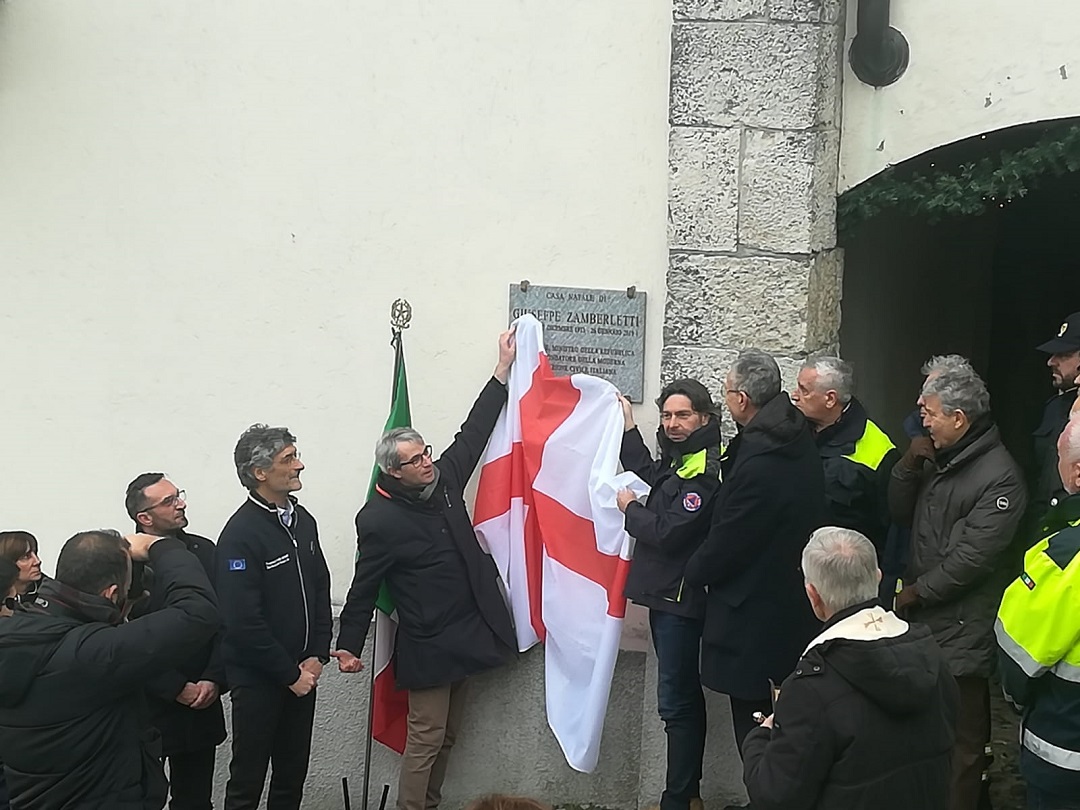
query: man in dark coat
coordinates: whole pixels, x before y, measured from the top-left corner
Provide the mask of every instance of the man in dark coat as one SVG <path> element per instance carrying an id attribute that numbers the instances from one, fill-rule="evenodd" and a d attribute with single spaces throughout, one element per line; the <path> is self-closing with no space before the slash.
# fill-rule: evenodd
<path id="1" fill-rule="evenodd" d="M 821 356 L 807 361 L 800 371 L 792 397 L 793 402 L 810 422 L 822 460 L 825 479 L 828 524 L 855 530 L 869 538 L 878 551 L 879 560 L 884 556 L 890 523 L 888 515 L 887 492 L 891 469 L 900 456 L 891 440 L 868 416 L 862 404 L 854 395 L 854 374 L 851 365 L 837 357 Z"/>
<path id="2" fill-rule="evenodd" d="M 317 685 L 324 664 L 328 662 L 332 628 L 329 570 L 319 542 L 318 526 L 313 516 L 291 494 L 303 488 L 299 477 L 304 468 L 295 444 L 297 438 L 286 428 L 255 424 L 242 434 L 234 451 L 234 466 L 249 495 L 219 534 L 217 584 L 225 633 L 221 646 L 232 703 L 232 756 L 224 810 L 255 810 L 259 807 L 268 767 L 273 763 L 266 810 L 299 810 L 309 764 Z"/>
<path id="3" fill-rule="evenodd" d="M 839 810 L 843 808 L 871 808 L 879 810 L 947 810 L 950 772 L 958 698 L 957 687 L 927 627 L 909 624 L 876 604 L 879 576 L 874 546 L 858 532 L 830 526 L 815 532 L 802 555 L 806 592 L 816 616 L 825 623 L 821 633 L 808 645 L 794 672 L 782 683 L 774 712 L 758 728 L 750 732 L 743 744 L 745 779 L 753 810 Z"/>
<path id="4" fill-rule="evenodd" d="M 354 577 L 340 619 L 340 631 L 334 654 L 343 672 L 359 672 L 360 659 L 380 585 L 385 581 L 398 613 L 395 668 L 398 687 L 409 690 L 407 740 L 399 777 L 398 806 L 402 810 L 433 810 L 439 803 L 450 752 L 462 722 L 468 677 L 504 664 L 515 648 L 515 637 L 493 559 L 480 548 L 464 501 L 464 490 L 506 402 L 508 372 L 516 354 L 512 330 L 499 337 L 499 362 L 450 447 L 435 462 L 420 433 L 407 427 L 388 431 L 377 444 L 376 457 L 380 472 L 376 494 L 356 516 L 358 555 Z"/>
<path id="5" fill-rule="evenodd" d="M 953 765 L 950 807 L 954 810 L 974 810 L 978 805 L 991 728 L 988 679 L 995 668 L 996 650 L 993 628 L 996 610 L 1008 578 L 1010 549 L 1027 501 L 1022 473 L 1006 449 L 990 413 L 990 398 L 982 379 L 969 367 L 956 366 L 927 377 L 918 401 L 930 436 L 914 438 L 903 458 L 894 467 L 888 495 L 894 521 L 911 527 L 911 554 L 904 587 L 895 600 L 898 615 L 927 625 L 941 648 L 950 671 L 957 679 L 961 697 Z"/>
<path id="6" fill-rule="evenodd" d="M 666 386 L 657 399 L 661 424 L 657 434 L 662 456 L 654 462 L 635 424 L 629 401 L 621 397 L 625 422 L 620 458 L 624 468 L 640 476 L 652 488 L 644 505 L 626 488 L 617 494 L 618 507 L 624 512 L 626 530 L 637 541 L 624 592 L 627 598 L 649 608 L 650 629 L 658 667 L 657 704 L 667 737 L 666 785 L 660 801 L 660 810 L 687 810 L 699 795 L 706 731 L 705 702 L 700 679 L 700 650 L 705 608 L 704 588 L 685 584 L 685 565 L 709 532 L 713 504 L 720 487 L 721 439 L 718 416 L 708 390 L 697 380 L 681 379 Z"/>
<path id="7" fill-rule="evenodd" d="M 726 378 L 725 402 L 740 430 L 727 449 L 721 489 L 717 498 L 709 536 L 687 564 L 687 583 L 708 586 L 702 654 L 702 682 L 706 687 L 730 696 L 736 740 L 740 743 L 753 726 L 753 713 L 771 709 L 769 680 L 778 683 L 792 671 L 807 642 L 813 637 L 817 623 L 805 597 L 799 567 L 800 554 L 811 533 L 824 523 L 825 504 L 824 478 L 820 456 L 805 418 L 781 390 L 780 371 L 774 359 L 763 351 L 749 350 L 740 354 Z"/>
<path id="8" fill-rule="evenodd" d="M 224 668 L 220 656 L 220 633 L 201 649 L 175 669 L 163 674 L 146 685 L 151 722 L 161 733 L 163 758 L 167 761 L 170 784 L 170 810 L 211 810 L 216 748 L 227 737 L 220 694 L 225 684 Z M 197 558 L 212 584 L 215 578 L 216 550 L 213 541 L 184 531 L 188 524 L 185 494 L 161 473 L 140 474 L 127 487 L 124 507 L 140 532 L 157 536 L 176 538 Z M 163 608 L 163 595 L 154 583 L 152 570 L 139 563 L 134 567 L 141 570 L 142 586 L 149 591 L 149 598 L 131 612 L 134 618 Z"/>
<path id="9" fill-rule="evenodd" d="M 1070 411 L 1077 398 L 1078 388 L 1076 380 L 1080 374 L 1080 312 L 1071 314 L 1060 326 L 1055 337 L 1037 347 L 1037 350 L 1049 356 L 1046 363 L 1051 372 L 1051 380 L 1055 393 L 1045 404 L 1039 423 L 1033 432 L 1033 457 L 1028 476 L 1029 504 L 1024 523 L 1024 541 L 1032 543 L 1044 536 L 1042 520 L 1054 499 L 1061 500 L 1066 496 L 1058 476 L 1056 442 L 1069 419 Z"/>
<path id="10" fill-rule="evenodd" d="M 0 620 L 0 737 L 12 805 L 20 810 L 54 810 L 73 807 L 82 810 L 162 810 L 168 789 L 161 760 L 160 737 L 148 721 L 143 690 L 145 683 L 175 668 L 205 646 L 219 628 L 214 593 L 197 559 L 176 539 L 134 534 L 126 540 L 115 532 L 102 530 L 77 534 L 66 542 L 57 561 L 56 578 L 43 584 L 34 603 L 20 606 L 13 616 Z M 125 598 L 131 582 L 131 560 L 152 564 L 163 603 L 162 610 L 125 622 Z"/>

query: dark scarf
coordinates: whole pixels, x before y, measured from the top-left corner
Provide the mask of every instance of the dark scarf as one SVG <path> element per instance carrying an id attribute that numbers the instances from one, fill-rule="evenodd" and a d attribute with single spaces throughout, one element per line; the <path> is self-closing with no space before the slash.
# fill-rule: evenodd
<path id="1" fill-rule="evenodd" d="M 114 625 L 120 625 L 124 619 L 123 607 L 99 595 L 81 592 L 56 580 L 50 580 L 41 587 L 34 602 L 24 606 L 24 609 L 44 611 L 68 616 L 86 622 L 99 622 Z"/>
<path id="2" fill-rule="evenodd" d="M 438 487 L 442 474 L 436 465 L 435 470 L 435 477 L 432 482 L 421 488 L 411 487 L 405 485 L 397 478 L 382 472 L 379 473 L 377 485 L 393 498 L 402 500 L 411 504 L 423 506 L 430 509 L 433 505 L 431 499 Z"/>
<path id="3" fill-rule="evenodd" d="M 938 469 L 943 469 L 954 460 L 967 448 L 973 444 L 993 427 L 994 423 L 991 415 L 984 415 L 975 421 L 968 430 L 953 446 L 936 451 L 935 460 Z"/>
<path id="4" fill-rule="evenodd" d="M 685 440 L 678 442 L 671 440 L 664 432 L 663 428 L 658 428 L 657 435 L 658 444 L 664 457 L 670 460 L 672 466 L 680 466 L 684 457 L 703 450 L 714 448 L 718 451 L 721 443 L 721 437 L 718 420 L 713 416 L 709 422 L 692 432 Z"/>

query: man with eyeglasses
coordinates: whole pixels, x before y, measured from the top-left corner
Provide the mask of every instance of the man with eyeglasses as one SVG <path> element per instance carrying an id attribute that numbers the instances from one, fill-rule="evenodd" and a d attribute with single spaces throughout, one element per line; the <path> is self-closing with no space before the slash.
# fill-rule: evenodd
<path id="1" fill-rule="evenodd" d="M 236 473 L 249 495 L 223 528 L 219 538 L 217 584 L 225 633 L 222 648 L 232 703 L 232 756 L 224 810 L 255 810 L 259 807 L 268 768 L 273 764 L 266 810 L 299 810 L 309 763 L 317 683 L 329 655 L 332 632 L 329 571 L 320 545 L 316 520 L 292 495 L 303 487 L 299 476 L 304 468 L 295 445 L 296 437 L 286 428 L 255 424 L 242 434 L 233 453 Z"/>
<path id="2" fill-rule="evenodd" d="M 376 459 L 379 469 L 377 492 L 356 517 L 359 552 L 354 577 L 340 620 L 340 631 L 334 655 L 342 672 L 357 672 L 380 584 L 385 581 L 396 606 L 399 622 L 396 645 L 396 678 L 398 687 L 409 690 L 407 738 L 399 779 L 398 802 L 399 810 L 432 810 L 438 806 L 450 752 L 462 722 L 468 677 L 504 664 L 516 645 L 511 620 L 501 593 L 495 562 L 479 546 L 464 500 L 464 488 L 479 461 L 508 396 L 506 382 L 517 351 L 512 330 L 500 336 L 498 364 L 450 447 L 435 462 L 430 445 L 412 428 L 391 429 L 377 442 Z"/>
<path id="3" fill-rule="evenodd" d="M 661 456 L 654 461 L 634 421 L 630 402 L 620 395 L 625 420 L 620 456 L 623 467 L 636 473 L 652 487 L 644 504 L 628 489 L 619 490 L 616 503 L 625 515 L 625 529 L 636 541 L 634 557 L 625 586 L 625 597 L 649 609 L 649 624 L 658 667 L 657 704 L 667 739 L 667 762 L 665 784 L 658 810 L 701 810 L 700 785 L 706 736 L 706 706 L 700 678 L 700 650 L 705 611 L 705 589 L 686 584 L 685 566 L 710 531 L 712 509 L 721 485 L 721 438 L 718 409 L 706 387 L 695 379 L 681 379 L 668 384 L 657 399 L 661 424 L 656 436 Z"/>
<path id="4" fill-rule="evenodd" d="M 220 694 L 226 680 L 220 654 L 220 633 L 216 635 L 176 668 L 160 675 L 146 685 L 151 724 L 160 731 L 162 739 L 162 758 L 168 765 L 171 797 L 170 810 L 211 810 L 216 748 L 227 737 Z M 160 472 L 146 472 L 137 477 L 126 487 L 125 508 L 140 533 L 177 539 L 198 559 L 212 584 L 215 578 L 216 548 L 210 539 L 187 532 L 186 494 Z M 164 593 L 154 585 L 153 570 L 147 565 L 133 563 L 136 594 L 146 588 L 149 596 L 132 607 L 132 618 L 160 610 L 164 607 Z"/>

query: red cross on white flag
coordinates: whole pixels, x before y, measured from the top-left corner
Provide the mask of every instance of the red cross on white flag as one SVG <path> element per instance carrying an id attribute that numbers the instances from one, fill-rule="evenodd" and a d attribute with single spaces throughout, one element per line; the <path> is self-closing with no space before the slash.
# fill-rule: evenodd
<path id="1" fill-rule="evenodd" d="M 474 513 L 477 535 L 495 559 L 507 589 L 521 652 L 544 640 L 547 719 L 571 767 L 587 773 L 595 769 L 626 604 L 623 593 L 633 542 L 626 532 L 614 497 L 619 486 L 630 483 L 625 473 L 619 476 L 619 454 L 624 424 L 614 385 L 587 375 L 555 377 L 544 350 L 541 324 L 528 314 L 517 321 L 517 356 L 509 380 L 509 401 L 496 426 L 483 459 Z M 637 493 L 648 492 L 643 482 L 631 475 Z"/>

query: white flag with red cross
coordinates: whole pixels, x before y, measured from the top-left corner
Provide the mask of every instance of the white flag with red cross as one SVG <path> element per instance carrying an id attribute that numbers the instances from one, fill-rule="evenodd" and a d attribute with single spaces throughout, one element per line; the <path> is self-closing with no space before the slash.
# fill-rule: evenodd
<path id="1" fill-rule="evenodd" d="M 529 314 L 516 321 L 517 358 L 510 372 L 508 404 L 497 423 L 484 456 L 474 512 L 476 534 L 494 558 L 507 589 L 520 652 L 544 641 L 547 720 L 570 766 L 589 773 L 595 769 L 626 605 L 623 592 L 632 552 L 632 539 L 628 536 L 614 495 L 621 486 L 629 486 L 640 496 L 649 490 L 634 474 L 619 473 L 619 454 L 625 425 L 614 385 L 589 375 L 554 376 L 544 349 L 541 324 Z"/>

